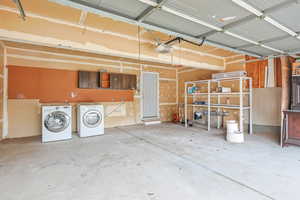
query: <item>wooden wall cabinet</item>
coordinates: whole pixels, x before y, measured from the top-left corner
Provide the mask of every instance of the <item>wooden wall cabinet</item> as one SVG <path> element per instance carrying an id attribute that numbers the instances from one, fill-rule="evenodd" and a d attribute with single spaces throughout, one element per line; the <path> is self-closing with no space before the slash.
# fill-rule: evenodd
<path id="1" fill-rule="evenodd" d="M 99 73 L 97 72 L 81 71 L 79 71 L 78 74 L 78 87 L 81 88 L 99 88 L 100 85 L 98 84 L 100 83 L 99 78 Z"/>
<path id="2" fill-rule="evenodd" d="M 109 76 L 103 76 L 104 73 L 84 71 L 79 71 L 78 76 L 78 87 L 81 88 L 101 88 L 105 89 L 106 88 L 122 90 L 135 90 L 136 88 L 137 81 L 136 79 L 136 75 L 125 74 L 117 73 L 112 73 L 106 74 Z M 106 83 L 106 78 L 104 81 L 103 77 L 107 77 L 108 79 Z"/>
<path id="3" fill-rule="evenodd" d="M 110 76 L 110 88 L 113 89 L 133 90 L 136 89 L 136 75 L 124 74 L 115 73 L 111 73 Z"/>

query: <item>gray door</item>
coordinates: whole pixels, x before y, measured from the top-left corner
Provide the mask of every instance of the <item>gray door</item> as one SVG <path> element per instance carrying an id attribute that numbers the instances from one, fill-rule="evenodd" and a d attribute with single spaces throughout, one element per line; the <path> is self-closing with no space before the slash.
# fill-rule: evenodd
<path id="1" fill-rule="evenodd" d="M 158 117 L 158 74 L 156 73 L 151 73 L 146 72 L 142 73 L 142 78 L 143 84 L 142 82 L 143 98 L 143 118 L 153 118 Z"/>

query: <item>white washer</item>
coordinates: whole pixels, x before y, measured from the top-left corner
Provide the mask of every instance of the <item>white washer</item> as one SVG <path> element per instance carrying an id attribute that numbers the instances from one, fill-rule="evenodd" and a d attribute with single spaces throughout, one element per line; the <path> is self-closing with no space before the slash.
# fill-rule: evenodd
<path id="1" fill-rule="evenodd" d="M 104 134 L 104 110 L 103 105 L 95 104 L 80 104 L 78 105 L 77 114 L 77 120 L 78 120 L 77 124 L 78 134 L 80 137 L 84 137 L 100 135 Z"/>
<path id="2" fill-rule="evenodd" d="M 71 139 L 72 137 L 72 107 L 70 106 L 43 106 L 42 109 L 42 142 L 47 142 L 54 141 Z"/>

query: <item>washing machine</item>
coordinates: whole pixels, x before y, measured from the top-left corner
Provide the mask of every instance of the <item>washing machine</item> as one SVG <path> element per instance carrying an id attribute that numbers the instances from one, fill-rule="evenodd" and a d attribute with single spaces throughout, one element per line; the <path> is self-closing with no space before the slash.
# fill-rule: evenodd
<path id="1" fill-rule="evenodd" d="M 95 104 L 79 104 L 77 108 L 77 125 L 78 135 L 81 137 L 86 137 L 100 135 L 104 134 L 104 110 L 103 105 Z"/>
<path id="2" fill-rule="evenodd" d="M 72 137 L 72 108 L 73 107 L 64 105 L 62 106 L 43 106 L 42 109 L 42 142 L 49 142 L 54 141 L 71 139 Z"/>

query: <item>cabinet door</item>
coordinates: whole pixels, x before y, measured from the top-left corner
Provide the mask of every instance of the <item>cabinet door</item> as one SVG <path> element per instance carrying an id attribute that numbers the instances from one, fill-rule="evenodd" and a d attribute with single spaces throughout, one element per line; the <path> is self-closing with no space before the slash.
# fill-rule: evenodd
<path id="1" fill-rule="evenodd" d="M 89 72 L 83 71 L 79 71 L 78 74 L 78 88 L 89 88 Z"/>
<path id="2" fill-rule="evenodd" d="M 129 90 L 136 89 L 136 75 L 125 74 L 121 74 L 114 73 L 110 74 L 110 85 L 112 89 L 120 89 Z"/>
<path id="3" fill-rule="evenodd" d="M 112 73 L 110 75 L 110 88 L 115 89 L 122 89 L 122 79 L 123 81 L 122 77 L 123 78 L 122 74 Z"/>
<path id="4" fill-rule="evenodd" d="M 79 71 L 78 80 L 78 87 L 81 88 L 99 88 L 99 73 L 97 72 L 80 71 Z"/>
<path id="5" fill-rule="evenodd" d="M 99 88 L 99 81 L 100 83 L 99 78 L 99 72 L 89 72 L 89 80 L 88 82 L 89 88 Z"/>
<path id="6" fill-rule="evenodd" d="M 130 74 L 126 75 L 123 78 L 123 89 L 133 90 L 136 89 L 136 75 L 128 75 Z"/>

